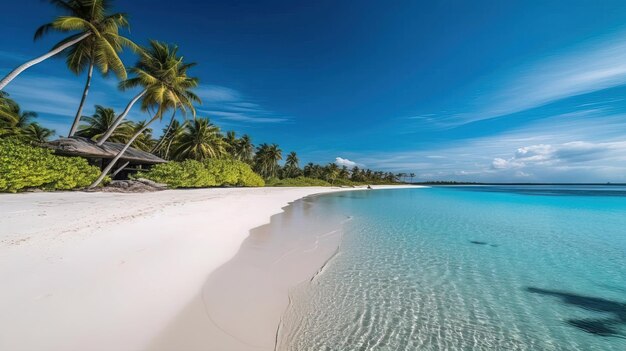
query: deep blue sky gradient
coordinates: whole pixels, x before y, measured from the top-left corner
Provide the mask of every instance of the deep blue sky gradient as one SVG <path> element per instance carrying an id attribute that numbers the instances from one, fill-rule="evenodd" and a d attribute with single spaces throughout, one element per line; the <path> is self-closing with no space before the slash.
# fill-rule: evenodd
<path id="1" fill-rule="evenodd" d="M 129 37 L 144 45 L 151 38 L 178 44 L 186 60 L 199 63 L 194 72 L 202 81 L 200 92 L 206 103 L 198 109 L 222 128 L 252 135 L 254 143 L 277 142 L 285 152 L 297 150 L 303 162 L 329 163 L 339 157 L 372 168 L 418 173 L 419 180 L 442 179 L 489 181 L 626 181 L 626 124 L 624 95 L 626 90 L 626 2 L 620 1 L 205 1 L 195 0 L 161 1 L 137 0 L 115 2 L 116 10 L 129 13 L 132 26 Z M 26 72 L 6 88 L 26 109 L 39 112 L 41 123 L 55 128 L 59 134 L 66 134 L 85 79 L 67 72 L 62 59 L 52 59 Z M 54 17 L 57 11 L 47 3 L 37 0 L 3 2 L 0 19 L 3 29 L 0 50 L 0 76 L 21 62 L 49 49 L 61 36 L 55 34 L 35 43 L 31 38 L 36 28 Z M 115 78 L 94 80 L 86 113 L 91 114 L 95 103 L 122 109 L 133 93 L 117 92 Z M 146 118 L 137 108 L 131 116 L 136 121 Z M 125 54 L 126 64 L 133 65 L 135 58 Z"/>

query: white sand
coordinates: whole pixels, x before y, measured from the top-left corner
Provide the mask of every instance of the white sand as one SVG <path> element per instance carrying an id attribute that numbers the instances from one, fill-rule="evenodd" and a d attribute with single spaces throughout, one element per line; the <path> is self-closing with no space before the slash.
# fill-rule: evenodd
<path id="1" fill-rule="evenodd" d="M 326 188 L 256 188 L 252 189 L 216 189 L 167 191 L 155 193 L 135 194 L 66 192 L 0 195 L 0 350 L 141 350 L 155 346 L 151 343 L 199 293 L 209 274 L 234 256 L 251 229 L 264 224 L 290 202 L 307 195 L 341 190 Z"/>

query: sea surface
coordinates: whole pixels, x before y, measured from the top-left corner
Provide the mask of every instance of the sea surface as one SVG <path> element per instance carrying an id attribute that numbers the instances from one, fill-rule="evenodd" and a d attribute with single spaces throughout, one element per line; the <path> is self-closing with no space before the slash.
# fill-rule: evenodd
<path id="1" fill-rule="evenodd" d="M 626 188 L 617 186 L 465 186 L 363 191 L 323 195 L 315 198 L 315 202 L 331 213 L 349 216 L 338 252 L 311 281 L 303 282 L 290 292 L 290 305 L 285 314 L 277 337 L 279 350 L 596 350 L 601 351 L 626 350 Z"/>

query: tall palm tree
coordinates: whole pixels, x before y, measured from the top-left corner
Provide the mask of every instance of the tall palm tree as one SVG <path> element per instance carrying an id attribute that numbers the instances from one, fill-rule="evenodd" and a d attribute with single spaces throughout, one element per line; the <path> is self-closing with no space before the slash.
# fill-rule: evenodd
<path id="1" fill-rule="evenodd" d="M 254 146 L 251 141 L 251 138 L 246 134 L 239 138 L 235 146 L 234 156 L 237 160 L 248 163 L 248 164 L 252 164 L 254 156 Z"/>
<path id="2" fill-rule="evenodd" d="M 109 14 L 110 6 L 110 0 L 75 0 L 80 6 L 80 17 L 62 17 L 51 23 L 43 26 L 38 31 L 39 36 L 46 32 L 48 26 L 53 29 L 57 27 L 64 28 L 70 28 L 81 32 L 92 31 L 94 34 L 76 44 L 67 51 L 67 66 L 73 73 L 80 75 L 87 69 L 87 78 L 75 118 L 69 133 L 70 138 L 76 133 L 92 80 L 94 68 L 96 68 L 106 77 L 111 70 L 119 79 L 126 79 L 127 75 L 125 67 L 119 56 L 124 47 L 130 48 L 134 51 L 138 51 L 139 47 L 127 38 L 119 34 L 120 28 L 128 28 L 129 24 L 126 15 L 121 13 Z"/>
<path id="3" fill-rule="evenodd" d="M 173 158 L 178 160 L 191 159 L 201 161 L 210 158 L 219 158 L 226 155 L 228 145 L 222 136 L 218 127 L 210 123 L 208 118 L 198 118 L 187 124 L 185 133 L 178 139 L 173 151 Z"/>
<path id="4" fill-rule="evenodd" d="M 256 154 L 254 158 L 254 168 L 256 172 L 266 179 L 274 177 L 277 177 L 280 167 L 278 163 L 282 158 L 282 151 L 277 144 L 271 144 L 271 145 L 263 143 L 257 149 Z"/>
<path id="5" fill-rule="evenodd" d="M 187 75 L 187 70 L 195 64 L 185 64 L 182 57 L 177 54 L 178 46 L 169 45 L 155 41 L 151 41 L 150 46 L 140 57 L 140 62 L 132 71 L 137 77 L 124 81 L 124 86 L 130 88 L 142 85 L 146 91 L 141 98 L 141 106 L 143 111 L 156 110 L 154 116 L 139 130 L 135 134 L 103 171 L 90 188 L 98 186 L 134 141 L 155 121 L 161 119 L 166 112 L 171 109 L 177 109 L 182 112 L 184 117 L 189 110 L 195 116 L 194 103 L 201 103 L 201 99 L 190 90 L 198 86 L 198 79 Z"/>
<path id="6" fill-rule="evenodd" d="M 113 124 L 116 117 L 114 110 L 110 108 L 106 108 L 100 105 L 96 105 L 94 116 L 85 116 L 81 119 L 86 124 L 82 124 L 77 131 L 76 135 L 94 140 L 98 140 Z M 132 136 L 132 127 L 130 122 L 126 121 L 116 129 L 110 139 L 111 142 L 126 143 Z"/>

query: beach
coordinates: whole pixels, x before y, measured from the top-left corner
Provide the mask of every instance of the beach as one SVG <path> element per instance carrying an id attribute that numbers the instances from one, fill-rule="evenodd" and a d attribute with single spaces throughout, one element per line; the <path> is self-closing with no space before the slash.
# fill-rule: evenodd
<path id="1" fill-rule="evenodd" d="M 203 326 L 214 327 L 202 310 L 202 295 L 208 278 L 223 279 L 213 273 L 236 256 L 251 230 L 266 224 L 288 204 L 309 195 L 340 191 L 364 189 L 316 187 L 301 188 L 227 188 L 192 190 L 171 190 L 153 193 L 131 194 L 69 192 L 10 194 L 0 196 L 0 277 L 4 285 L 0 292 L 0 350 L 89 350 L 200 349 L 272 349 L 279 319 L 255 334 L 254 321 L 235 321 L 251 327 L 249 338 L 255 342 L 246 346 L 230 343 L 227 331 L 206 333 Z M 307 269 L 314 273 L 336 247 L 338 241 L 331 241 L 326 247 L 318 245 L 322 254 L 309 262 Z M 285 293 L 274 306 L 269 321 L 279 318 L 287 298 Z M 258 322 L 269 323 L 263 311 L 257 313 Z"/>

